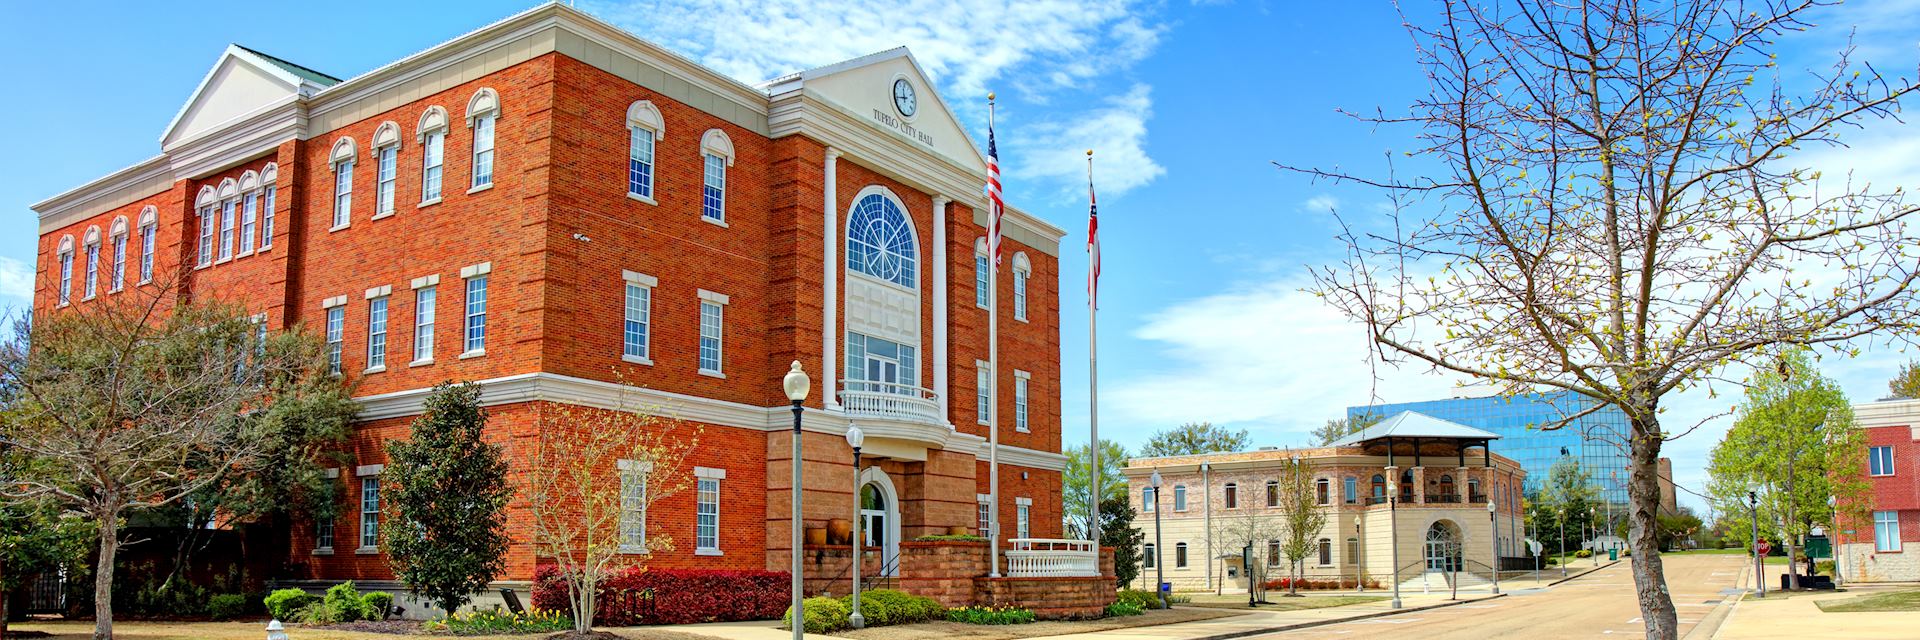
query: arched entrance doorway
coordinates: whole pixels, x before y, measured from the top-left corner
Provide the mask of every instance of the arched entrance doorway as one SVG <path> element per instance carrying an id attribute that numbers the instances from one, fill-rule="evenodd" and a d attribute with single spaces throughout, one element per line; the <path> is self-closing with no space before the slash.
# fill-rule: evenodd
<path id="1" fill-rule="evenodd" d="M 872 571 L 881 575 L 893 575 L 897 572 L 900 529 L 899 495 L 889 477 L 878 468 L 867 468 L 861 474 L 859 501 L 859 514 L 863 548 L 880 550 L 882 562 Z"/>
<path id="2" fill-rule="evenodd" d="M 1459 527 L 1450 520 L 1439 520 L 1430 525 L 1426 533 L 1424 546 L 1426 572 L 1431 573 L 1455 572 L 1462 569 L 1462 558 L 1461 533 Z"/>

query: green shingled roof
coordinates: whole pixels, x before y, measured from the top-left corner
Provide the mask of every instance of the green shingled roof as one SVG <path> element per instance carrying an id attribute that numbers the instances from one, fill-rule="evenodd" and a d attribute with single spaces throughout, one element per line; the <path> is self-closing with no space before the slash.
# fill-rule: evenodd
<path id="1" fill-rule="evenodd" d="M 249 48 L 236 44 L 235 46 L 257 56 L 306 81 L 323 86 L 330 86 L 338 83 L 343 80 L 307 67 Z"/>

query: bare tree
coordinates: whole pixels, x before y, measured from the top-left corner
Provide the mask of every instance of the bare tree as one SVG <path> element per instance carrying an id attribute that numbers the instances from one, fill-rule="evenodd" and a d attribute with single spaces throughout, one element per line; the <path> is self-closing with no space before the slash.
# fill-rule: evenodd
<path id="1" fill-rule="evenodd" d="M 1214 536 L 1235 547 L 1253 550 L 1245 556 L 1248 565 L 1243 568 L 1247 580 L 1250 597 L 1258 595 L 1263 589 L 1261 565 L 1271 563 L 1271 559 L 1264 563 L 1259 561 L 1263 556 L 1259 553 L 1267 544 L 1281 540 L 1285 533 L 1285 527 L 1280 518 L 1261 509 L 1249 507 L 1236 509 L 1232 515 L 1218 518 L 1213 526 Z M 1207 562 L 1215 562 L 1214 558 L 1208 558 Z M 1269 552 L 1266 557 L 1273 558 Z"/>
<path id="2" fill-rule="evenodd" d="M 301 404 L 311 392 L 342 403 L 346 392 L 338 380 L 320 386 L 309 382 L 326 376 L 321 341 L 296 330 L 269 334 L 239 306 L 220 302 L 179 302 L 172 288 L 153 284 L 16 321 L 13 337 L 0 347 L 0 388 L 6 388 L 0 435 L 25 462 L 0 479 L 0 497 L 17 500 L 46 499 L 97 524 L 99 536 L 95 575 L 95 639 L 113 637 L 112 584 L 122 518 L 130 512 L 173 504 L 270 454 L 275 439 L 263 435 L 280 416 L 277 407 Z"/>
<path id="3" fill-rule="evenodd" d="M 1404 116 L 1358 116 L 1368 124 L 1415 126 L 1420 143 L 1409 155 L 1432 163 L 1434 174 L 1414 180 L 1361 177 L 1335 169 L 1281 168 L 1381 188 L 1395 206 L 1385 221 L 1342 230 L 1348 253 L 1341 263 L 1316 270 L 1315 293 L 1367 327 L 1378 359 L 1411 361 L 1504 385 L 1506 392 L 1565 389 L 1599 401 L 1545 427 L 1563 426 L 1605 406 L 1618 406 L 1629 420 L 1632 567 L 1648 638 L 1675 638 L 1677 622 L 1657 552 L 1658 459 L 1663 443 L 1692 429 L 1663 429 L 1658 416 L 1667 394 L 1737 378 L 1741 366 L 1766 366 L 1764 348 L 1782 344 L 1826 345 L 1845 352 L 1862 336 L 1905 341 L 1916 321 L 1915 253 L 1905 221 L 1916 210 L 1899 189 L 1876 189 L 1791 164 L 1795 150 L 1836 145 L 1843 130 L 1896 114 L 1897 101 L 1916 89 L 1840 52 L 1830 67 L 1783 79 L 1772 55 L 1778 38 L 1807 29 L 1809 14 L 1831 3 L 1815 0 L 1691 0 L 1647 6 L 1633 0 L 1563 3 L 1528 0 L 1488 0 L 1486 4 L 1444 3 L 1437 25 L 1410 27 L 1431 91 Z"/>
<path id="4" fill-rule="evenodd" d="M 1280 467 L 1277 479 L 1278 504 L 1285 533 L 1281 540 L 1280 551 L 1288 559 L 1290 574 L 1296 578 L 1289 581 L 1288 596 L 1297 596 L 1297 584 L 1304 558 L 1316 550 L 1316 539 L 1328 518 L 1327 508 L 1318 500 L 1314 475 L 1308 463 L 1295 456 Z"/>
<path id="5" fill-rule="evenodd" d="M 616 408 L 605 409 L 558 403 L 543 403 L 536 422 L 539 435 L 527 479 L 533 521 L 532 540 L 536 556 L 553 561 L 560 577 L 565 580 L 576 632 L 591 632 L 599 585 L 618 571 L 644 566 L 648 553 L 673 549 L 672 536 L 647 528 L 644 515 L 652 505 L 693 486 L 687 457 L 697 443 L 700 431 L 636 402 L 634 390 L 623 383 Z"/>

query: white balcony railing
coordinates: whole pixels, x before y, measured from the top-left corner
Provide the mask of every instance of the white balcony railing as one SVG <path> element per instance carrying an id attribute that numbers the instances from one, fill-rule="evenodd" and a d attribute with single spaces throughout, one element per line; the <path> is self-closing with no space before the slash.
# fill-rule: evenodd
<path id="1" fill-rule="evenodd" d="M 844 411 L 851 417 L 902 421 L 938 425 L 943 423 L 936 394 L 928 389 L 892 383 L 857 380 L 843 380 L 839 398 Z"/>
<path id="2" fill-rule="evenodd" d="M 1009 541 L 1012 547 L 1005 552 L 1008 575 L 1012 577 L 1091 577 L 1100 575 L 1099 557 L 1097 547 L 1093 541 L 1081 540 L 1017 538 Z"/>

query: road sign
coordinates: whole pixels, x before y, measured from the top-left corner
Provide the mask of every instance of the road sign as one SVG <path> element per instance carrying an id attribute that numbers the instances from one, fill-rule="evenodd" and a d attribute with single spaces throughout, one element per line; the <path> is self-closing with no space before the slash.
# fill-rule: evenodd
<path id="1" fill-rule="evenodd" d="M 1762 540 L 1756 544 L 1756 550 L 1758 555 L 1765 556 L 1770 553 L 1772 547 L 1769 542 Z"/>
<path id="2" fill-rule="evenodd" d="M 1541 543 L 1535 540 L 1528 539 L 1527 542 L 1529 548 L 1532 554 L 1537 556 L 1541 554 L 1543 547 Z"/>

